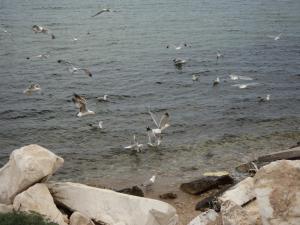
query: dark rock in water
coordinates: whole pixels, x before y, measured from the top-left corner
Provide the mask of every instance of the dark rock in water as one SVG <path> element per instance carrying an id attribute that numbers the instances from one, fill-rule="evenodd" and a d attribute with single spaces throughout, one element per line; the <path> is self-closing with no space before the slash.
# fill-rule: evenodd
<path id="1" fill-rule="evenodd" d="M 142 189 L 137 186 L 133 186 L 132 188 L 127 188 L 119 190 L 116 192 L 132 195 L 142 197 L 144 197 L 144 193 L 143 193 Z"/>
<path id="2" fill-rule="evenodd" d="M 206 198 L 205 198 L 196 204 L 195 210 L 202 211 L 206 211 L 208 209 L 213 209 L 217 212 L 220 212 L 221 205 L 220 204 L 218 201 L 216 196 L 210 196 Z"/>
<path id="3" fill-rule="evenodd" d="M 195 195 L 200 194 L 209 190 L 217 188 L 222 185 L 233 184 L 234 182 L 233 178 L 229 175 L 225 175 L 221 176 L 204 176 L 197 180 L 190 182 L 181 184 L 180 189 L 185 192 L 190 194 L 194 194 Z"/>
<path id="4" fill-rule="evenodd" d="M 177 194 L 170 192 L 166 193 L 158 196 L 162 199 L 176 199 L 177 198 Z"/>

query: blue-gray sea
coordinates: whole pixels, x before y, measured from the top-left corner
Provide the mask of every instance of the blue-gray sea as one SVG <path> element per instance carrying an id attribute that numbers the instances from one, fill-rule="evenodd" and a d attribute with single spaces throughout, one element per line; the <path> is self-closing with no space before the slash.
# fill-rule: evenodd
<path id="1" fill-rule="evenodd" d="M 119 0 L 104 1 L 88 0 L 0 0 L 0 77 L 0 166 L 5 165 L 12 150 L 31 143 L 39 144 L 65 158 L 65 165 L 57 172 L 56 179 L 67 179 L 86 182 L 93 180 L 119 180 L 125 183 L 139 183 L 157 173 L 157 181 L 162 183 L 171 180 L 176 183 L 208 171 L 229 170 L 239 164 L 262 154 L 286 148 L 300 140 L 300 0 L 255 0 L 251 1 L 233 0 Z M 145 148 L 142 153 L 136 154 L 123 148 L 131 143 L 133 133 L 141 143 L 147 143 L 146 126 L 154 126 L 147 111 L 149 106 L 158 117 L 165 112 L 169 112 L 171 126 L 165 130 L 162 145 L 157 149 Z M 86 96 L 89 108 L 97 113 L 93 116 L 76 117 L 77 109 L 71 101 L 73 93 Z M 67 67 L 57 63 L 57 59 L 64 59 L 91 70 L 92 78 L 81 73 L 71 74 Z M 251 77 L 257 85 L 242 89 L 231 85 L 250 81 L 232 81 L 228 76 L 232 74 Z M 57 37 L 53 41 L 49 35 L 34 33 L 30 28 L 35 24 L 46 27 Z M 32 83 L 41 84 L 42 92 L 27 96 L 22 93 Z M 187 59 L 187 63 L 180 71 L 171 62 L 175 58 Z M 174 50 L 166 45 L 188 43 L 190 47 Z M 90 17 L 103 8 L 111 8 L 114 12 L 107 12 L 93 18 Z M 95 97 L 109 95 L 109 103 L 98 103 Z M 270 101 L 259 103 L 257 97 L 271 95 Z M 219 48 L 224 57 L 216 63 L 216 53 Z M 89 124 L 97 125 L 102 120 L 104 129 L 91 128 Z M 222 82 L 214 88 L 212 83 L 218 75 Z M 32 57 L 41 54 L 48 54 L 50 58 L 42 59 Z M 201 75 L 196 83 L 191 80 L 194 73 Z M 276 41 L 270 37 L 282 33 L 280 39 Z"/>

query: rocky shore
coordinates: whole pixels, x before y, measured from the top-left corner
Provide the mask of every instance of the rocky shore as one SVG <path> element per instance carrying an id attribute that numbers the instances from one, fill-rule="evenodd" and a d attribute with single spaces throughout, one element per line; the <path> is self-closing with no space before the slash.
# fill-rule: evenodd
<path id="1" fill-rule="evenodd" d="M 39 145 L 29 145 L 12 151 L 8 163 L 0 169 L 0 213 L 17 212 L 35 212 L 60 225 L 96 225 L 100 224 L 117 225 L 218 225 L 260 224 L 269 225 L 283 224 L 300 225 L 300 147 L 296 147 L 269 155 L 261 156 L 253 161 L 237 167 L 237 171 L 241 174 L 237 177 L 232 175 L 225 171 L 203 174 L 197 179 L 182 184 L 172 190 L 165 190 L 159 194 L 151 192 L 146 194 L 139 186 L 127 187 L 117 190 L 111 190 L 73 182 L 53 182 L 50 178 L 63 164 L 65 160 Z"/>

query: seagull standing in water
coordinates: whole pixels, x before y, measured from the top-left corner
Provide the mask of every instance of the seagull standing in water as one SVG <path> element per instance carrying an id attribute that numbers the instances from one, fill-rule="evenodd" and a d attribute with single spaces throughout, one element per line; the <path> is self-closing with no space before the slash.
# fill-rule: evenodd
<path id="1" fill-rule="evenodd" d="M 198 81 L 199 77 L 198 75 L 194 74 L 192 76 L 192 80 L 194 81 Z"/>
<path id="2" fill-rule="evenodd" d="M 73 74 L 79 72 L 77 71 L 82 71 L 87 75 L 90 77 L 92 77 L 92 74 L 89 69 L 85 68 L 81 68 L 77 66 L 76 66 L 72 63 L 68 61 L 64 60 L 61 60 L 61 59 L 57 61 L 58 63 L 63 64 L 69 66 L 68 71 L 69 69 L 69 72 Z"/>
<path id="3" fill-rule="evenodd" d="M 222 58 L 223 58 L 223 53 L 222 55 L 219 49 L 217 52 L 217 56 L 216 54 L 217 58 L 216 63 L 217 64 L 219 59 Z"/>
<path id="4" fill-rule="evenodd" d="M 142 186 L 146 188 L 146 190 L 150 190 L 150 189 L 153 185 L 155 183 L 156 177 L 154 174 L 151 178 L 143 183 Z"/>
<path id="5" fill-rule="evenodd" d="M 34 92 L 41 91 L 41 88 L 39 84 L 31 84 L 27 89 L 22 92 L 27 95 L 31 95 L 33 91 Z"/>
<path id="6" fill-rule="evenodd" d="M 111 12 L 111 10 L 109 9 L 103 9 L 101 10 L 92 16 L 90 17 L 94 17 L 101 14 L 105 12 Z"/>
<path id="7" fill-rule="evenodd" d="M 88 115 L 92 115 L 96 113 L 92 111 L 87 108 L 87 102 L 85 98 L 76 94 L 75 92 L 74 95 L 72 99 L 73 102 L 78 109 L 79 107 L 79 114 L 78 112 L 77 116 L 80 117 Z"/>
<path id="8" fill-rule="evenodd" d="M 136 141 L 136 137 L 137 136 L 133 135 L 133 144 L 125 147 L 123 148 L 127 149 L 131 149 L 136 151 L 137 152 L 141 152 L 143 145 L 144 144 L 139 144 L 137 140 Z"/>

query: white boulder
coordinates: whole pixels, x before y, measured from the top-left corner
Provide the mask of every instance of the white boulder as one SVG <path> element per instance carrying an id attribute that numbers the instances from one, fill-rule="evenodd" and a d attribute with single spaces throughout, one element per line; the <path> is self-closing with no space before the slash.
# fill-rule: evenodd
<path id="1" fill-rule="evenodd" d="M 207 211 L 202 213 L 193 219 L 188 225 L 221 225 L 222 223 L 222 221 L 220 215 L 213 210 L 211 209 L 210 209 Z"/>
<path id="2" fill-rule="evenodd" d="M 29 212 L 33 211 L 38 213 L 44 216 L 51 221 L 59 224 L 60 225 L 67 225 L 62 214 L 57 208 L 51 195 L 46 185 L 41 183 L 38 183 L 31 187 L 25 191 L 17 195 L 14 200 L 13 205 L 15 211 L 22 211 Z"/>
<path id="3" fill-rule="evenodd" d="M 254 185 L 254 180 L 252 177 L 248 177 L 240 182 L 230 189 L 225 192 L 219 199 L 222 202 L 229 200 L 235 203 L 240 206 L 241 206 L 247 203 L 255 198 Z"/>
<path id="4" fill-rule="evenodd" d="M 223 225 L 255 225 L 255 220 L 249 216 L 249 214 L 240 206 L 233 202 L 229 200 L 226 201 L 221 204 L 221 210 Z"/>
<path id="5" fill-rule="evenodd" d="M 8 204 L 12 204 L 14 197 L 19 193 L 25 190 L 29 187 L 38 182 L 45 181 L 63 164 L 64 160 L 53 153 L 42 147 L 38 145 L 29 145 L 13 151 L 10 156 L 9 162 L 0 169 L 0 203 Z"/>
<path id="6" fill-rule="evenodd" d="M 70 221 L 69 225 L 95 225 L 92 220 L 88 217 L 79 212 L 75 212 L 71 215 L 70 220 Z"/>
<path id="7" fill-rule="evenodd" d="M 79 211 L 95 221 L 101 221 L 110 225 L 122 224 L 127 225 L 176 225 L 178 222 L 178 217 L 174 208 L 169 204 L 157 200 L 138 197 L 115 192 L 114 191 L 96 188 L 81 184 L 68 182 L 66 183 L 50 183 L 48 186 L 56 202 L 60 203 L 67 207 L 73 211 Z"/>
<path id="8" fill-rule="evenodd" d="M 263 224 L 266 225 L 300 225 L 300 160 L 295 161 L 281 160 L 280 161 L 276 161 L 269 164 L 260 169 L 255 176 L 254 186 L 258 205 Z"/>

